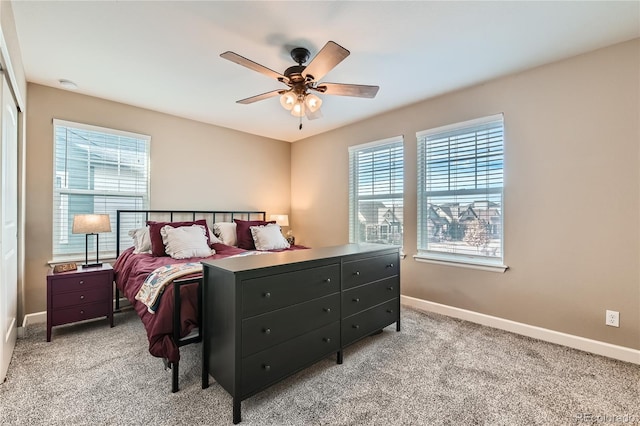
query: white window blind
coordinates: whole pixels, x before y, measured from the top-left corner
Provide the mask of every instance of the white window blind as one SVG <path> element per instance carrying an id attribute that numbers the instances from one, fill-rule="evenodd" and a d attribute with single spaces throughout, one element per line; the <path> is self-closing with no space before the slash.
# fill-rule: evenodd
<path id="1" fill-rule="evenodd" d="M 417 133 L 418 151 L 418 255 L 456 262 L 501 265 L 503 261 L 503 180 L 504 159 L 503 148 L 503 116 L 501 114 Z"/>
<path id="2" fill-rule="evenodd" d="M 110 215 L 112 233 L 99 234 L 100 259 L 115 255 L 116 225 L 116 209 L 146 209 L 149 205 L 149 153 L 150 137 L 132 133 L 59 120 L 54 120 L 54 163 L 53 196 L 53 261 L 84 258 L 85 250 L 85 234 L 72 234 L 73 217 L 77 214 L 93 213 Z M 89 256 L 95 258 L 95 238 L 89 238 L 88 243 Z"/>
<path id="3" fill-rule="evenodd" d="M 404 178 L 404 160 L 403 137 L 400 136 L 375 142 L 349 147 L 349 218 L 350 241 L 355 243 L 366 242 L 400 245 L 403 243 L 403 200 Z"/>

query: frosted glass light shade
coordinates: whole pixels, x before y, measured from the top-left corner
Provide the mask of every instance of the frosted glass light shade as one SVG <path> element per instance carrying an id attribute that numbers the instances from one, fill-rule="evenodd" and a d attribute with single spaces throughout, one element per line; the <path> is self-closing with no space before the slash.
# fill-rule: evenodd
<path id="1" fill-rule="evenodd" d="M 111 232 L 111 228 L 109 216 L 108 214 L 79 214 L 74 216 L 72 230 L 72 234 L 94 234 L 106 232 Z"/>
<path id="2" fill-rule="evenodd" d="M 289 91 L 283 94 L 280 98 L 280 102 L 283 107 L 288 110 L 292 110 L 292 109 L 297 101 L 297 97 L 296 96 L 293 92 Z"/>
<path id="3" fill-rule="evenodd" d="M 310 112 L 315 112 L 320 108 L 322 104 L 322 100 L 317 96 L 313 94 L 308 94 L 305 98 L 305 103 Z"/>
<path id="4" fill-rule="evenodd" d="M 301 101 L 297 101 L 299 102 L 296 102 L 291 110 L 291 114 L 297 117 L 301 117 L 304 116 L 305 112 L 305 104 Z"/>

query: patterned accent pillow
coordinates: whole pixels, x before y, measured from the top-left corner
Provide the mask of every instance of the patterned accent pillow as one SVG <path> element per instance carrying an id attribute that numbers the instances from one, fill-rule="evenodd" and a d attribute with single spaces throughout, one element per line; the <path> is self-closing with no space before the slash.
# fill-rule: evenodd
<path id="1" fill-rule="evenodd" d="M 175 228 L 167 224 L 161 229 L 161 233 L 165 247 L 166 253 L 174 259 L 183 259 L 195 257 L 208 257 L 216 252 L 209 247 L 205 227 L 198 225 L 184 226 Z"/>
<path id="2" fill-rule="evenodd" d="M 214 223 L 213 230 L 215 235 L 221 240 L 223 244 L 230 246 L 237 246 L 236 223 L 226 222 L 220 222 Z"/>
<path id="3" fill-rule="evenodd" d="M 255 226 L 251 226 L 250 229 L 257 250 L 266 250 L 285 249 L 290 247 L 290 245 L 282 234 L 280 226 L 276 224 L 266 224 L 268 225 Z"/>

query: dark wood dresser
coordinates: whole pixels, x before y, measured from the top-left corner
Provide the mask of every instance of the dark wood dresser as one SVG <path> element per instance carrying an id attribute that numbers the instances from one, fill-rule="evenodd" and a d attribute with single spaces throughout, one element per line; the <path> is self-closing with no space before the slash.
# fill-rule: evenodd
<path id="1" fill-rule="evenodd" d="M 203 353 L 202 388 L 209 387 L 209 373 L 233 398 L 233 424 L 241 422 L 241 401 L 335 352 L 338 364 L 343 362 L 342 348 L 395 322 L 396 330 L 400 332 L 400 281 L 399 248 L 373 244 L 350 244 L 341 246 L 236 257 L 204 262 L 203 309 Z"/>
<path id="2" fill-rule="evenodd" d="M 79 321 L 101 317 L 108 317 L 113 328 L 113 270 L 110 264 L 106 263 L 101 266 L 60 273 L 55 273 L 50 268 L 47 278 L 47 342 L 51 341 L 51 327 Z"/>

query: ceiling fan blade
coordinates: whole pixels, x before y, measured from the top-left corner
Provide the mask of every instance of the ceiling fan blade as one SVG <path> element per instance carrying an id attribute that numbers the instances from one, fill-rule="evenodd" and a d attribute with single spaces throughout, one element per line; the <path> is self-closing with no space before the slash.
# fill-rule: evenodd
<path id="1" fill-rule="evenodd" d="M 282 94 L 283 90 L 275 90 L 273 91 L 272 91 L 261 94 L 240 100 L 236 101 L 236 103 L 244 104 L 248 104 L 273 97 Z"/>
<path id="2" fill-rule="evenodd" d="M 219 56 L 230 61 L 236 63 L 245 67 L 263 74 L 269 77 L 285 83 L 288 81 L 288 78 L 281 74 L 255 62 L 248 59 L 231 51 L 226 51 Z"/>
<path id="3" fill-rule="evenodd" d="M 317 81 L 323 77 L 349 55 L 349 51 L 336 43 L 332 41 L 328 41 L 325 45 L 312 60 L 304 70 L 305 76 L 312 76 L 313 80 Z"/>
<path id="4" fill-rule="evenodd" d="M 348 96 L 368 98 L 374 98 L 379 90 L 379 86 L 349 84 L 329 83 L 321 83 L 312 90 L 316 90 L 321 93 L 332 95 Z"/>

